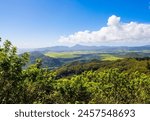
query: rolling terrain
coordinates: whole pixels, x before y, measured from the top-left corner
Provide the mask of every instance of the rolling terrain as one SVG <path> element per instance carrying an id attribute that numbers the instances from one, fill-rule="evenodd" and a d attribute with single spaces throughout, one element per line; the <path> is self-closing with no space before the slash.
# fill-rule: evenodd
<path id="1" fill-rule="evenodd" d="M 30 56 L 26 53 L 19 55 L 17 54 L 16 49 L 8 40 L 4 44 L 5 46 L 0 47 L 0 91 L 0 103 L 9 104 L 11 103 L 16 104 L 138 104 L 150 104 L 150 60 L 149 53 L 139 52 L 113 52 L 109 53 L 97 51 L 78 51 L 56 52 L 53 53 L 47 52 L 34 51 L 30 52 Z"/>
<path id="2" fill-rule="evenodd" d="M 134 47 L 120 46 L 88 46 L 80 45 L 76 45 L 71 47 L 63 46 L 58 46 L 42 48 L 32 49 L 18 49 L 18 54 L 20 53 L 29 52 L 30 54 L 30 60 L 29 64 L 33 64 L 38 58 L 42 60 L 42 63 L 43 67 L 47 67 L 51 69 L 59 67 L 63 65 L 71 63 L 76 61 L 83 62 L 88 62 L 94 59 L 95 59 L 103 61 L 114 61 L 119 59 L 130 58 L 139 58 L 150 57 L 150 47 L 149 45 L 143 46 Z"/>
<path id="3" fill-rule="evenodd" d="M 128 58 L 141 58 L 150 57 L 150 53 L 140 52 L 122 52 L 106 53 L 99 51 L 77 51 L 59 52 L 47 52 L 33 51 L 34 52 L 30 52 L 30 60 L 29 64 L 31 64 L 35 63 L 36 59 L 41 59 L 43 67 L 47 67 L 52 69 L 55 68 L 59 67 L 63 65 L 71 63 L 76 61 L 83 62 L 88 62 L 92 60 L 96 60 L 107 61 L 113 61 Z"/>

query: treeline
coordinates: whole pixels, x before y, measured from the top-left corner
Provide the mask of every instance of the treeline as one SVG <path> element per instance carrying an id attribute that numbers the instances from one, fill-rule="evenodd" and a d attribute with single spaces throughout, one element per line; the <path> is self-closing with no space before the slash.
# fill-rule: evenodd
<path id="1" fill-rule="evenodd" d="M 98 104 L 103 103 L 107 104 L 116 103 L 121 103 L 125 104 L 132 103 L 150 103 L 150 58 L 141 59 L 137 59 L 129 58 L 121 60 L 113 61 L 103 61 L 95 60 L 88 62 L 83 63 L 81 62 L 76 62 L 66 65 L 54 70 L 50 70 L 46 68 L 42 68 L 42 61 L 39 59 L 33 64 L 27 67 L 26 66 L 29 61 L 29 54 L 25 53 L 20 56 L 17 55 L 17 49 L 12 45 L 10 41 L 5 41 L 3 45 L 0 48 L 0 103 L 6 103 L 29 104 L 50 103 L 54 104 L 59 103 L 73 103 L 91 103 Z"/>

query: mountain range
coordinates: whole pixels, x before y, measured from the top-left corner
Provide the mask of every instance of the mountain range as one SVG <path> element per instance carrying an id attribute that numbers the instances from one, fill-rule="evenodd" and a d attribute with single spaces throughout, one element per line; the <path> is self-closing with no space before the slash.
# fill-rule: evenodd
<path id="1" fill-rule="evenodd" d="M 89 46 L 81 45 L 77 44 L 77 45 L 71 47 L 63 46 L 57 46 L 49 47 L 41 48 L 31 49 L 33 48 L 29 49 L 18 49 L 18 53 L 20 54 L 21 53 L 28 52 L 37 51 L 45 53 L 46 52 L 61 52 L 76 51 L 94 51 L 109 52 L 121 52 L 134 51 L 141 52 L 146 51 L 150 51 L 150 45 L 140 46 L 131 47 L 125 46 Z"/>

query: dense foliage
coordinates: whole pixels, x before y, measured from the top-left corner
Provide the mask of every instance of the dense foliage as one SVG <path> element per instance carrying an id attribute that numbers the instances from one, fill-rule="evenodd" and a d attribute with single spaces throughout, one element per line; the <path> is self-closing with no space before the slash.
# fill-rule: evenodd
<path id="1" fill-rule="evenodd" d="M 38 59 L 35 63 L 27 67 L 26 66 L 29 60 L 29 54 L 25 53 L 20 56 L 17 55 L 17 49 L 12 45 L 10 41 L 5 41 L 3 45 L 0 48 L 0 103 L 24 103 L 28 104 L 39 103 L 92 103 L 107 103 L 105 104 L 112 103 L 150 103 L 150 59 L 148 58 L 141 59 L 135 58 L 130 58 L 114 61 L 103 61 L 95 60 L 88 62 L 74 62 L 70 64 L 61 67 L 57 69 L 51 70 L 42 67 L 42 61 Z"/>

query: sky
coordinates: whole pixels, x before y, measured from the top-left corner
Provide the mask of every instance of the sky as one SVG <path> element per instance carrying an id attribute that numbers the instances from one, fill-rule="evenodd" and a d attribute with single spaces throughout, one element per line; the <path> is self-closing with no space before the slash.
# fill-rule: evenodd
<path id="1" fill-rule="evenodd" d="M 0 36 L 3 41 L 7 39 L 11 41 L 13 44 L 19 48 L 35 48 L 48 47 L 52 46 L 61 45 L 72 46 L 76 44 L 91 45 L 95 45 L 120 46 L 124 45 L 131 46 L 150 45 L 150 0 L 0 0 Z"/>

